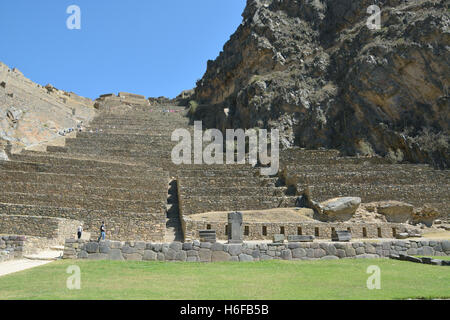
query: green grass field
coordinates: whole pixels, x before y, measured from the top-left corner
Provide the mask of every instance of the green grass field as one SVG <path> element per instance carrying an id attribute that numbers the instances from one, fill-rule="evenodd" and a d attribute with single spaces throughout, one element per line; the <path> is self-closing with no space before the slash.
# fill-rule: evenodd
<path id="1" fill-rule="evenodd" d="M 394 260 L 380 259 L 376 260 L 293 261 L 270 261 L 251 263 L 219 263 L 211 264 L 189 263 L 86 261 L 59 261 L 40 267 L 6 276 L 0 278 L 0 299 L 144 299 L 157 300 L 162 299 L 219 300 L 302 299 L 396 299 L 419 298 L 450 298 L 450 268 L 412 263 Z M 65 283 L 70 275 L 65 272 L 69 265 L 78 265 L 81 270 L 81 290 L 68 290 Z M 372 265 L 377 265 L 381 270 L 381 290 L 368 290 L 366 284 L 368 277 L 367 268 Z"/>

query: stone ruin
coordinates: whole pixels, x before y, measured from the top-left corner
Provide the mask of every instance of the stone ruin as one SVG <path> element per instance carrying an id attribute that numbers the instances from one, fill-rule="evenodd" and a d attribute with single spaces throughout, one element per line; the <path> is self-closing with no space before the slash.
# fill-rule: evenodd
<path id="1" fill-rule="evenodd" d="M 260 170 L 249 165 L 173 165 L 170 152 L 175 144 L 170 138 L 174 129 L 183 128 L 192 131 L 184 107 L 170 107 L 178 112 L 167 113 L 165 105 L 150 106 L 145 97 L 122 93 L 117 97 L 109 94 L 97 100 L 97 116 L 72 138 L 66 138 L 64 146 L 48 146 L 44 152 L 26 150 L 8 156 L 8 161 L 0 159 L 0 234 L 16 234 L 52 240 L 75 237 L 77 227 L 69 228 L 61 226 L 82 223 L 86 232 L 96 238 L 102 221 L 106 221 L 107 239 L 123 241 L 171 242 L 175 240 L 188 242 L 200 239 L 198 230 L 214 230 L 218 241 L 272 240 L 274 235 L 310 237 L 320 240 L 331 240 L 334 232 L 350 230 L 353 239 L 394 238 L 401 234 L 416 235 L 432 226 L 435 219 L 440 219 L 445 228 L 450 198 L 448 191 L 449 171 L 437 170 L 425 165 L 391 164 L 380 158 L 341 157 L 337 151 L 291 149 L 281 151 L 280 160 L 282 168 L 277 176 L 259 176 Z M 238 213 L 228 217 L 229 212 L 242 212 L 242 221 Z M 57 219 L 66 219 L 64 225 Z"/>

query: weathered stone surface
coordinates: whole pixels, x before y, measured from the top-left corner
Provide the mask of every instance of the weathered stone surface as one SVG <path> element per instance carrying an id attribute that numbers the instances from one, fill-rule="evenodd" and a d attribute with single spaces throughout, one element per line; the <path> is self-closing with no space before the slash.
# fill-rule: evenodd
<path id="1" fill-rule="evenodd" d="M 214 243 L 211 248 L 212 251 L 223 251 L 224 249 L 224 245 L 220 243 Z"/>
<path id="2" fill-rule="evenodd" d="M 319 205 L 323 213 L 326 217 L 326 221 L 346 221 L 352 218 L 361 203 L 361 198 L 357 197 L 345 197 L 343 198 L 337 198 L 331 199 L 321 203 Z"/>
<path id="3" fill-rule="evenodd" d="M 332 235 L 332 240 L 335 241 L 343 242 L 347 242 L 351 241 L 352 237 L 352 236 L 351 232 L 347 231 L 337 231 L 333 234 Z"/>
<path id="4" fill-rule="evenodd" d="M 207 249 L 201 249 L 198 251 L 199 257 L 200 262 L 211 262 L 211 258 L 212 254 L 211 250 Z"/>
<path id="5" fill-rule="evenodd" d="M 242 245 L 238 244 L 230 244 L 228 247 L 228 252 L 233 256 L 239 256 L 241 254 L 242 250 Z"/>
<path id="6" fill-rule="evenodd" d="M 240 254 L 239 257 L 239 261 L 242 262 L 252 262 L 254 260 L 252 256 L 245 254 Z"/>
<path id="7" fill-rule="evenodd" d="M 231 257 L 232 256 L 228 253 L 221 251 L 213 251 L 211 257 L 211 261 L 213 262 L 230 261 Z"/>
<path id="8" fill-rule="evenodd" d="M 429 47 L 427 43 L 447 43 L 446 25 L 447 15 L 445 2 L 390 1 L 383 3 L 383 21 L 400 21 L 395 23 L 383 23 L 384 33 L 371 32 L 366 28 L 353 29 L 356 22 L 366 23 L 367 9 L 374 2 L 366 1 L 307 1 L 285 0 L 281 1 L 249 1 L 243 15 L 243 22 L 215 60 L 208 63 L 207 70 L 195 89 L 195 100 L 205 107 L 196 109 L 195 118 L 204 121 L 209 127 L 222 128 L 228 125 L 245 128 L 264 127 L 268 124 L 280 130 L 282 144 L 287 147 L 295 145 L 311 148 L 340 146 L 348 154 L 381 155 L 398 162 L 403 161 L 437 163 L 448 169 L 449 163 L 447 143 L 435 145 L 429 141 L 441 138 L 445 141 L 449 130 L 449 117 L 443 97 L 447 96 L 445 86 L 430 85 L 429 78 L 437 79 L 435 83 L 445 83 L 450 72 L 447 61 L 440 58 L 446 55 L 446 48 L 437 46 Z M 319 58 L 310 61 L 305 53 L 305 46 Z M 223 109 L 224 104 L 234 111 L 226 115 Z M 422 76 L 410 82 L 411 74 Z M 405 104 L 409 107 L 405 113 L 399 112 Z M 400 41 L 405 43 L 400 49 L 396 44 Z M 391 94 L 395 95 L 396 99 L 385 99 Z M 363 50 L 369 45 L 373 47 L 372 51 Z M 330 43 L 335 47 L 333 51 L 328 50 Z M 423 109 L 424 103 L 430 107 Z"/>
<path id="9" fill-rule="evenodd" d="M 281 251 L 281 258 L 284 260 L 292 260 L 292 254 L 291 250 L 288 249 L 286 250 Z"/>
<path id="10" fill-rule="evenodd" d="M 340 259 L 336 256 L 325 256 L 320 258 L 322 259 L 320 260 L 338 260 Z"/>
<path id="11" fill-rule="evenodd" d="M 97 253 L 99 249 L 99 247 L 98 243 L 92 242 L 88 242 L 90 243 L 87 243 L 85 247 L 86 251 L 90 254 L 95 253 Z"/>
<path id="12" fill-rule="evenodd" d="M 146 250 L 144 251 L 143 260 L 146 261 L 156 261 L 157 259 L 157 253 L 151 250 Z"/>
<path id="13" fill-rule="evenodd" d="M 125 260 L 120 249 L 111 249 L 109 252 L 109 257 L 108 255 L 109 260 L 116 260 L 120 261 Z"/>
<path id="14" fill-rule="evenodd" d="M 177 253 L 176 251 L 175 259 L 176 261 L 180 261 L 183 262 L 187 260 L 187 255 L 186 251 L 178 251 Z"/>
<path id="15" fill-rule="evenodd" d="M 165 261 L 165 255 L 161 252 L 160 251 L 157 255 L 158 262 L 159 261 Z"/>
<path id="16" fill-rule="evenodd" d="M 180 242 L 174 242 L 170 244 L 170 248 L 176 251 L 178 251 L 182 250 L 183 244 Z"/>
<path id="17" fill-rule="evenodd" d="M 406 223 L 412 218 L 413 212 L 414 207 L 410 204 L 402 202 L 396 201 L 386 201 L 377 203 L 377 209 L 378 213 L 386 216 L 387 221 L 397 223 Z"/>
<path id="18" fill-rule="evenodd" d="M 133 254 L 123 254 L 123 255 L 125 259 L 125 260 L 136 261 L 140 261 L 144 258 L 143 257 L 141 254 L 135 253 L 131 253 Z"/>
<path id="19" fill-rule="evenodd" d="M 273 243 L 284 243 L 285 239 L 285 235 L 281 234 L 274 234 L 273 237 Z"/>
<path id="20" fill-rule="evenodd" d="M 298 249 L 293 249 L 292 252 L 292 256 L 294 259 L 298 259 L 302 258 L 306 256 L 306 250 L 302 248 L 296 248 Z"/>
<path id="21" fill-rule="evenodd" d="M 315 238 L 314 236 L 308 235 L 288 235 L 288 241 L 291 242 L 295 243 L 296 242 L 313 242 Z"/>
<path id="22" fill-rule="evenodd" d="M 242 243 L 243 241 L 243 213 L 241 212 L 233 212 L 228 214 L 228 218 L 229 232 L 228 237 L 229 243 Z"/>

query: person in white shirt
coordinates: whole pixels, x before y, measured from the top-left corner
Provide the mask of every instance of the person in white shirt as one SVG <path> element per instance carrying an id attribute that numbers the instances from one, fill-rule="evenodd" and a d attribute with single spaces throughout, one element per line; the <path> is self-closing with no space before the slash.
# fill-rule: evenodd
<path id="1" fill-rule="evenodd" d="M 83 230 L 82 226 L 81 225 L 78 227 L 77 236 L 78 234 L 78 239 L 81 239 L 82 234 Z"/>

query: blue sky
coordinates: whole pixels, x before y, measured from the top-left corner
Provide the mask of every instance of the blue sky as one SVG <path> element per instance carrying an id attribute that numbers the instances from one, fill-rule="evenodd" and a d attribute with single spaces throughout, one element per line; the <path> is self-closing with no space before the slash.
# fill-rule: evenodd
<path id="1" fill-rule="evenodd" d="M 142 94 L 146 96 L 163 96 L 174 97 L 183 90 L 194 88 L 196 80 L 201 78 L 206 70 L 207 60 L 216 58 L 226 42 L 242 21 L 242 15 L 246 0 L 74 0 L 70 1 L 60 0 L 16 0 L 12 1 L 0 1 L 0 28 L 2 36 L 0 44 L 0 61 L 11 67 L 16 67 L 32 80 L 43 85 L 50 83 L 60 89 L 73 92 L 91 98 L 97 98 L 100 94 L 124 91 Z M 65 12 L 70 5 L 78 5 L 81 10 L 81 30 L 69 30 L 66 26 L 66 21 L 70 15 Z"/>

